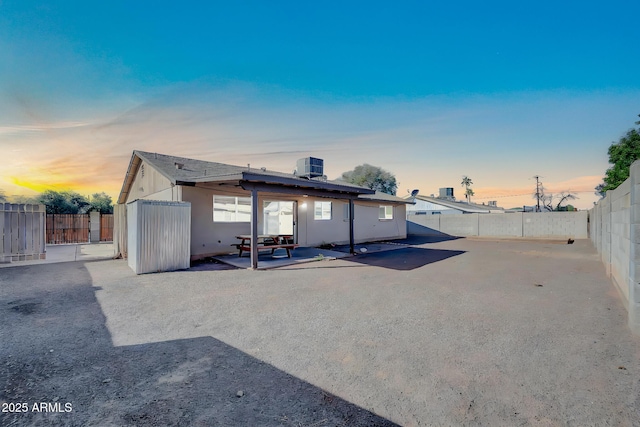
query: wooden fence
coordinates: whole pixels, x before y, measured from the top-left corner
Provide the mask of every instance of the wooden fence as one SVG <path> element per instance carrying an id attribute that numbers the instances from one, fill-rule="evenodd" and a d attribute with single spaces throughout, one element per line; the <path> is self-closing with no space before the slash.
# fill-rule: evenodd
<path id="1" fill-rule="evenodd" d="M 114 216 L 113 214 L 102 214 L 100 218 L 100 241 L 113 241 Z"/>
<path id="2" fill-rule="evenodd" d="M 7 262 L 40 259 L 45 259 L 46 255 L 45 250 L 45 205 L 40 205 L 0 203 L 0 262 Z"/>
<path id="3" fill-rule="evenodd" d="M 47 214 L 46 219 L 46 244 L 87 243 L 90 241 L 94 242 L 98 240 L 91 239 L 90 218 L 90 214 Z M 99 216 L 99 240 L 104 242 L 113 241 L 113 214 L 104 214 Z"/>
<path id="4" fill-rule="evenodd" d="M 83 214 L 47 214 L 46 223 L 46 240 L 47 244 L 76 243 L 85 243 L 89 242 L 89 215 Z"/>

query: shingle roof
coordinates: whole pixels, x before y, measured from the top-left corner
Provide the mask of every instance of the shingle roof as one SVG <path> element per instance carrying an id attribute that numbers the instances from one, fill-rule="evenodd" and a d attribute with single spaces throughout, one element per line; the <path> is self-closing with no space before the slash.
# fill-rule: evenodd
<path id="1" fill-rule="evenodd" d="M 212 178 L 227 177 L 241 177 L 242 167 L 213 162 L 199 160 L 136 150 L 133 153 L 149 164 L 153 165 L 159 172 L 174 183 L 181 181 L 192 182 L 202 181 L 206 175 Z"/>
<path id="2" fill-rule="evenodd" d="M 142 160 L 149 164 L 174 184 L 190 184 L 210 182 L 233 181 L 241 181 L 239 180 L 285 185 L 322 190 L 347 193 L 358 195 L 374 195 L 373 190 L 352 184 L 340 181 L 310 179 L 276 171 L 239 166 L 148 152 L 134 150 L 132 157 L 123 185 L 118 202 L 123 204 L 140 162 Z"/>
<path id="3" fill-rule="evenodd" d="M 400 203 L 409 204 L 414 204 L 413 200 L 407 199 L 377 191 L 376 190 L 375 194 L 365 195 L 361 195 L 358 197 L 359 199 L 375 201 L 386 202 Z"/>

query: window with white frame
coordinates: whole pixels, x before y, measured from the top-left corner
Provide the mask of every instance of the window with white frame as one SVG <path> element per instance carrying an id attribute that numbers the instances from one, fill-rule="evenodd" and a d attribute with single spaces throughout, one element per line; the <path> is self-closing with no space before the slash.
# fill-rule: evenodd
<path id="1" fill-rule="evenodd" d="M 331 220 L 332 203 L 328 201 L 314 201 L 314 220 Z"/>
<path id="2" fill-rule="evenodd" d="M 251 222 L 251 198 L 247 197 L 223 196 L 217 196 L 213 196 L 213 222 Z"/>
<path id="3" fill-rule="evenodd" d="M 379 219 L 382 220 L 386 220 L 393 219 L 393 206 L 380 206 L 379 209 Z"/>

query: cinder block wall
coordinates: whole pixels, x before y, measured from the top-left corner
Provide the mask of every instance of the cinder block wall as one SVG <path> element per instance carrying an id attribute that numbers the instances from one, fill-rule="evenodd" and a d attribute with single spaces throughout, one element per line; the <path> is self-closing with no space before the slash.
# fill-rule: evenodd
<path id="1" fill-rule="evenodd" d="M 630 168 L 630 177 L 616 189 L 608 191 L 605 198 L 599 201 L 589 212 L 590 236 L 592 243 L 599 253 L 604 264 L 608 275 L 619 290 L 629 313 L 628 325 L 634 333 L 640 334 L 640 181 L 640 161 L 636 161 Z"/>
<path id="2" fill-rule="evenodd" d="M 489 214 L 407 215 L 408 234 L 421 235 L 438 235 L 443 233 L 455 236 L 466 237 L 470 236 L 489 237 L 521 237 L 544 238 L 575 238 L 580 239 L 588 237 L 588 214 L 585 210 L 578 212 L 521 213 Z"/>
<path id="3" fill-rule="evenodd" d="M 440 225 L 439 231 L 450 235 L 459 236 L 478 236 L 479 224 L 478 214 L 452 214 L 450 215 L 439 215 Z"/>
<path id="4" fill-rule="evenodd" d="M 479 235 L 482 236 L 509 237 L 519 237 L 523 236 L 523 215 L 518 213 L 506 214 L 502 215 L 498 214 L 474 214 L 478 215 L 479 225 Z"/>

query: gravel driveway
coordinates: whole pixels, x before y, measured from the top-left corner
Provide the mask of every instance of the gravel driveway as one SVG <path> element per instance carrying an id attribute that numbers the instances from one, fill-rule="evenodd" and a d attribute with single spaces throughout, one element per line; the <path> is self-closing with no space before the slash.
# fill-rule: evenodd
<path id="1" fill-rule="evenodd" d="M 264 271 L 199 269 L 187 271 L 136 276 L 122 260 L 33 265 L 0 269 L 0 402 L 7 411 L 0 414 L 1 425 L 249 425 L 253 426 L 488 425 L 640 425 L 640 340 L 626 328 L 626 311 L 589 241 L 583 240 L 571 245 L 552 242 L 459 239 L 434 243 L 416 241 L 410 248 Z"/>

